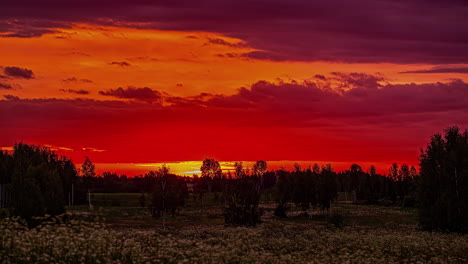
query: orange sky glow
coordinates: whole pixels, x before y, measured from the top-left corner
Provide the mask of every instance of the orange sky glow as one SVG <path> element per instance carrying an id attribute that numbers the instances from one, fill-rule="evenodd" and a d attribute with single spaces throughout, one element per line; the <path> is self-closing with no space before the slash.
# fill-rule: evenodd
<path id="1" fill-rule="evenodd" d="M 296 162 L 305 168 L 316 162 L 322 164 L 331 163 L 337 171 L 347 169 L 354 162 L 366 169 L 374 164 L 380 173 L 386 173 L 393 162 L 418 166 L 418 156 L 431 135 L 453 124 L 466 129 L 468 123 L 467 86 L 468 74 L 462 70 L 467 64 L 459 62 L 441 63 L 425 62 L 399 63 L 395 61 L 363 62 L 320 59 L 280 59 L 259 56 L 270 50 L 249 39 L 214 31 L 146 28 L 142 24 L 106 25 L 94 23 L 77 22 L 68 27 L 50 27 L 50 32 L 31 37 L 14 37 L 10 31 L 0 32 L 0 122 L 0 148 L 8 151 L 17 142 L 43 145 L 71 158 L 79 165 L 87 155 L 96 164 L 98 172 L 113 171 L 131 176 L 145 173 L 167 164 L 175 174 L 190 175 L 198 171 L 204 158 L 212 157 L 221 161 L 226 172 L 235 160 L 243 160 L 248 168 L 255 160 L 267 160 L 270 169 L 291 168 Z"/>

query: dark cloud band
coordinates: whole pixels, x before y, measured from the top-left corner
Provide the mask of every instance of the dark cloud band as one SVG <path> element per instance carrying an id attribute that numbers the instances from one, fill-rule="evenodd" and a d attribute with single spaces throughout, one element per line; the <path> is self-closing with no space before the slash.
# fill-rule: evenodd
<path id="1" fill-rule="evenodd" d="M 468 5 L 462 1 L 395 1 L 391 0 L 375 1 L 371 0 L 353 1 L 334 0 L 328 1 L 310 1 L 302 0 L 280 1 L 251 1 L 247 4 L 241 1 L 156 1 L 142 0 L 129 1 L 125 0 L 66 1 L 48 0 L 43 1 L 23 0 L 4 0 L 0 5 L 0 20 L 8 21 L 0 25 L 0 30 L 4 37 L 34 37 L 60 27 L 69 27 L 74 23 L 90 22 L 94 24 L 170 30 L 216 32 L 243 40 L 241 43 L 230 43 L 220 39 L 211 39 L 208 43 L 241 47 L 247 45 L 259 51 L 238 55 L 248 58 L 262 60 L 293 61 L 330 61 L 364 63 L 375 63 L 379 62 L 445 64 L 468 63 L 468 50 L 465 45 L 468 41 Z"/>

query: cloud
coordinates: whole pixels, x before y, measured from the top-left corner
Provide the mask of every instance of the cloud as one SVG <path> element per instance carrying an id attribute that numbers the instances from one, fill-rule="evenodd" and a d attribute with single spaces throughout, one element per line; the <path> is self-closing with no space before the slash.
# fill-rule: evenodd
<path id="1" fill-rule="evenodd" d="M 248 47 L 247 43 L 243 42 L 232 43 L 220 38 L 208 38 L 208 43 L 213 44 L 226 46 L 234 48 L 244 48 Z"/>
<path id="2" fill-rule="evenodd" d="M 133 99 L 150 103 L 156 102 L 156 103 L 161 101 L 162 97 L 161 93 L 159 91 L 153 90 L 147 87 L 139 88 L 130 86 L 125 89 L 121 87 L 116 89 L 112 89 L 107 91 L 99 91 L 99 95 L 110 96 L 125 99 Z"/>
<path id="3" fill-rule="evenodd" d="M 131 66 L 131 64 L 125 61 L 117 62 L 116 61 L 108 63 L 111 65 L 117 65 L 122 67 L 126 67 Z"/>
<path id="4" fill-rule="evenodd" d="M 43 145 L 53 151 L 61 150 L 62 151 L 74 151 L 74 149 L 69 147 L 57 146 L 52 145 L 48 144 L 45 144 Z"/>
<path id="5" fill-rule="evenodd" d="M 253 51 L 249 52 L 240 54 L 240 57 L 259 60 L 282 61 L 295 60 L 289 58 L 283 54 L 265 51 Z"/>
<path id="6" fill-rule="evenodd" d="M 131 57 L 125 58 L 126 60 L 133 61 L 159 61 L 159 59 L 148 56 L 139 56 L 135 57 Z"/>
<path id="7" fill-rule="evenodd" d="M 379 1 L 365 0 L 354 2 L 340 0 L 320 1 L 293 0 L 289 1 L 269 1 L 267 6 L 262 0 L 249 1 L 249 5 L 238 1 L 217 1 L 213 0 L 201 1 L 158 1 L 138 0 L 132 1 L 116 0 L 85 1 L 73 0 L 63 2 L 52 0 L 38 2 L 31 0 L 7 0 L 2 2 L 0 10 L 0 21 L 8 21 L 0 26 L 1 35 L 12 36 L 34 37 L 55 29 L 68 26 L 74 23 L 83 23 L 192 32 L 216 32 L 228 37 L 242 39 L 250 47 L 266 53 L 262 54 L 255 53 L 245 55 L 259 60 L 318 61 L 369 63 L 387 62 L 404 64 L 411 63 L 445 64 L 466 63 L 468 59 L 468 50 L 466 46 L 468 39 L 468 16 L 468 5 L 463 1 L 399 1 L 385 0 Z"/>
<path id="8" fill-rule="evenodd" d="M 21 38 L 28 38 L 39 37 L 45 34 L 54 33 L 58 33 L 57 28 L 69 28 L 71 24 L 62 20 L 51 20 L 43 17 L 39 19 L 32 18 L 26 19 L 19 19 L 9 16 L 4 19 L 0 21 L 0 37 Z M 2 3 L 3 7 L 8 6 L 8 3 Z"/>
<path id="9" fill-rule="evenodd" d="M 81 88 L 81 90 L 69 89 L 60 89 L 59 91 L 70 93 L 72 93 L 82 95 L 86 95 L 90 94 L 90 92 L 86 90 L 82 90 Z"/>
<path id="10" fill-rule="evenodd" d="M 24 30 L 19 30 L 13 33 L 0 33 L 0 37 L 7 37 L 26 38 L 39 37 L 45 34 L 50 33 L 54 33 L 57 31 L 46 29 L 22 29 Z"/>
<path id="11" fill-rule="evenodd" d="M 6 100 L 13 101 L 17 101 L 21 99 L 17 96 L 11 95 L 4 95 L 4 97 Z"/>
<path id="12" fill-rule="evenodd" d="M 188 107 L 194 107 L 199 106 L 205 109 L 250 109 L 249 111 L 263 111 L 271 116 L 288 118 L 292 120 L 296 118 L 297 124 L 308 120 L 312 116 L 319 114 L 321 118 L 340 119 L 371 117 L 380 118 L 384 116 L 404 114 L 410 115 L 418 113 L 422 114 L 434 112 L 457 111 L 463 111 L 468 108 L 468 103 L 465 99 L 468 92 L 468 84 L 456 79 L 446 83 L 406 84 L 379 83 L 384 81 L 386 77 L 359 73 L 340 73 L 332 72 L 329 77 L 320 77 L 320 82 L 324 79 L 330 82 L 326 89 L 321 88 L 320 83 L 310 80 L 285 82 L 281 80 L 277 83 L 261 81 L 252 84 L 250 88 L 240 88 L 235 95 L 224 95 L 202 94 L 198 96 L 184 97 L 170 97 L 164 99 L 175 106 Z M 349 89 L 341 90 L 342 86 Z"/>
<path id="13" fill-rule="evenodd" d="M 332 72 L 331 73 L 336 81 L 341 82 L 340 88 L 355 88 L 376 89 L 382 87 L 381 81 L 382 82 L 386 80 L 383 76 L 369 75 L 371 74 L 353 72 L 351 73 Z M 321 79 L 321 75 L 320 77 L 317 79 Z M 317 78 L 317 74 L 315 77 Z"/>
<path id="14" fill-rule="evenodd" d="M 398 72 L 403 74 L 406 73 L 463 73 L 468 74 L 468 67 L 434 67 L 430 69 L 427 69 L 417 70 Z"/>
<path id="15" fill-rule="evenodd" d="M 183 97 L 164 94 L 149 88 L 118 88 L 100 93 L 117 98 L 115 100 L 69 99 L 42 98 L 36 99 L 23 99 L 10 95 L 0 102 L 0 113 L 16 113 L 2 116 L 0 123 L 2 134 L 0 145 L 11 146 L 18 137 L 27 140 L 39 139 L 58 145 L 80 150 L 84 146 L 93 146 L 106 152 L 90 152 L 102 162 L 143 162 L 189 160 L 198 160 L 208 155 L 212 155 L 221 160 L 259 159 L 274 160 L 290 159 L 297 160 L 372 161 L 407 160 L 417 160 L 418 151 L 432 134 L 447 126 L 456 124 L 462 127 L 468 127 L 467 98 L 468 84 L 458 79 L 444 83 L 402 84 L 380 83 L 381 87 L 375 88 L 375 83 L 367 81 L 344 90 L 340 89 L 341 79 L 359 75 L 344 74 L 329 74 L 324 76 L 331 88 L 322 89 L 320 84 L 326 81 L 319 79 L 269 82 L 260 81 L 239 89 L 235 94 L 214 94 L 206 93 Z M 148 105 L 149 101 L 160 103 Z M 153 98 L 147 102 L 142 98 Z M 76 156 L 79 161 L 85 157 Z M 124 98 L 133 100 L 116 100 Z"/>
<path id="16" fill-rule="evenodd" d="M 4 89 L 9 90 L 13 89 L 12 85 L 8 84 L 9 83 L 0 82 L 0 89 Z"/>
<path id="17" fill-rule="evenodd" d="M 314 78 L 321 80 L 326 80 L 326 77 L 323 75 L 316 74 L 315 76 L 314 74 Z"/>
<path id="18" fill-rule="evenodd" d="M 69 78 L 63 79 L 62 82 L 76 83 L 79 82 L 87 83 L 91 83 L 94 81 L 87 79 L 79 79 L 75 77 L 71 77 Z"/>
<path id="19" fill-rule="evenodd" d="M 107 150 L 103 150 L 90 147 L 83 147 L 82 149 L 83 151 L 96 152 L 103 152 Z"/>
<path id="20" fill-rule="evenodd" d="M 289 59 L 285 56 L 277 53 L 275 53 L 264 51 L 253 51 L 249 52 L 241 53 L 236 53 L 232 52 L 221 54 L 220 54 L 215 55 L 219 57 L 230 58 L 238 58 L 258 60 L 279 61 L 286 61 Z"/>
<path id="21" fill-rule="evenodd" d="M 17 67 L 10 67 L 8 66 L 3 68 L 5 74 L 10 77 L 14 78 L 18 78 L 31 79 L 35 78 L 34 75 L 33 71 L 29 69 Z"/>

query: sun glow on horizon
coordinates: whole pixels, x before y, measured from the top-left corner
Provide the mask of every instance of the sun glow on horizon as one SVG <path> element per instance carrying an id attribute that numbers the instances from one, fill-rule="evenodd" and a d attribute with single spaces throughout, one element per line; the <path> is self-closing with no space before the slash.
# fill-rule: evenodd
<path id="1" fill-rule="evenodd" d="M 120 174 L 124 174 L 130 177 L 147 174 L 150 171 L 156 171 L 163 166 L 169 167 L 171 173 L 182 176 L 202 175 L 200 169 L 203 161 L 184 161 L 182 162 L 141 163 L 95 163 L 97 173 L 100 174 L 103 172 L 114 172 Z M 331 164 L 333 169 L 337 172 L 348 170 L 352 164 L 357 164 L 361 166 L 364 171 L 368 171 L 371 166 L 375 166 L 378 174 L 388 174 L 389 167 L 395 162 L 344 162 L 322 161 L 267 161 L 268 169 L 269 171 L 283 169 L 290 171 L 294 169 L 294 165 L 296 164 L 300 165 L 302 169 L 307 169 L 316 164 L 322 167 L 328 164 Z M 234 173 L 234 163 L 238 161 L 220 161 L 221 168 L 224 173 Z M 250 171 L 252 168 L 255 161 L 242 161 L 245 170 Z M 407 162 L 398 163 L 398 165 L 406 164 L 410 166 L 419 166 L 415 163 Z M 82 164 L 77 164 L 78 169 Z"/>

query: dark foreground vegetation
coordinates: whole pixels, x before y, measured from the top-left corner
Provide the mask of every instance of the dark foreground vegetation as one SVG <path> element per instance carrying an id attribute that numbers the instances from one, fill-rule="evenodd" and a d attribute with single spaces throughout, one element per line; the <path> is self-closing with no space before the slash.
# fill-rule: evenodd
<path id="1" fill-rule="evenodd" d="M 15 146 L 12 154 L 2 153 L 2 173 L 6 176 L 2 183 L 2 202 L 11 215 L 19 216 L 34 224 L 32 219 L 36 216 L 64 214 L 66 205 L 94 205 L 95 193 L 140 193 L 139 201 L 141 207 L 147 207 L 153 217 L 164 217 L 168 214 L 175 215 L 177 210 L 185 205 L 190 192 L 192 199 L 200 200 L 202 208 L 206 194 L 214 194 L 213 199 L 222 207 L 226 225 L 239 225 L 254 226 L 261 222 L 262 209 L 258 206 L 262 195 L 276 204 L 274 214 L 279 217 L 287 217 L 291 204 L 300 207 L 306 217 L 308 209 L 316 208 L 325 213 L 331 209 L 339 191 L 356 204 L 373 204 L 407 206 L 412 207 L 416 206 L 415 191 L 416 168 L 404 165 L 399 166 L 395 163 L 390 169 L 390 175 L 378 175 L 372 166 L 367 173 L 358 165 L 354 163 L 348 171 L 336 173 L 330 165 L 320 167 L 316 164 L 304 170 L 297 164 L 292 171 L 281 170 L 268 172 L 266 162 L 258 161 L 251 170 L 246 170 L 240 161 L 234 164 L 235 172 L 223 174 L 218 161 L 211 159 L 204 160 L 200 177 L 180 177 L 170 173 L 169 169 L 164 166 L 157 171 L 150 171 L 146 175 L 130 178 L 107 172 L 98 177 L 94 171 L 94 166 L 90 160 L 86 159 L 81 169 L 81 178 L 71 161 L 64 157 L 59 157 L 48 149 L 19 143 Z M 101 205 L 119 206 L 126 202 L 109 201 Z"/>
<path id="2" fill-rule="evenodd" d="M 140 193 L 94 193 L 94 210 L 85 205 L 67 207 L 68 214 L 57 216 L 31 230 L 14 219 L 1 221 L 0 262 L 13 263 L 419 263 L 466 263 L 468 259 L 468 236 L 452 233 L 434 233 L 418 230 L 417 209 L 391 206 L 353 204 L 351 200 L 346 201 L 344 193 L 338 193 L 338 200 L 333 203 L 333 210 L 344 218 L 340 225 L 333 218 L 323 214 L 319 208 L 307 210 L 308 216 L 304 217 L 302 208 L 291 205 L 286 219 L 273 216 L 276 204 L 262 195 L 259 205 L 263 210 L 262 223 L 255 228 L 241 227 L 225 227 L 219 204 L 215 199 L 215 193 L 206 193 L 203 202 L 190 193 L 184 207 L 180 208 L 175 216 L 167 215 L 165 230 L 162 218 L 153 218 L 150 211 L 139 204 Z M 101 202 L 120 204 L 120 206 L 99 206 Z"/>
<path id="3" fill-rule="evenodd" d="M 204 159 L 200 175 L 191 178 L 174 175 L 164 166 L 143 176 L 129 177 L 106 172 L 97 177 L 91 161 L 87 158 L 80 170 L 76 169 L 71 160 L 58 156 L 46 148 L 18 143 L 12 153 L 0 152 L 0 211 L 3 239 L 0 244 L 0 262 L 38 262 L 95 263 L 120 262 L 130 263 L 223 262 L 235 263 L 276 262 L 344 263 L 347 259 L 353 262 L 417 262 L 462 263 L 468 261 L 468 243 L 466 235 L 444 234 L 445 232 L 468 233 L 468 134 L 455 127 L 445 130 L 443 135 L 434 135 L 420 157 L 420 171 L 406 165 L 393 164 L 386 175 L 378 174 L 373 166 L 366 170 L 354 163 L 349 170 L 336 173 L 330 165 L 321 167 L 316 164 L 305 169 L 296 164 L 293 170 L 268 171 L 266 162 L 259 161 L 250 169 L 244 168 L 241 162 L 235 163 L 233 172 L 223 173 L 218 162 L 212 159 Z M 421 230 L 442 231 L 434 235 Z M 239 226 L 259 226 L 254 229 L 246 229 Z M 73 240 L 78 233 L 82 240 Z M 77 248 L 71 256 L 70 247 Z M 315 254 L 314 260 L 306 257 Z M 19 237 L 27 239 L 20 242 Z"/>

